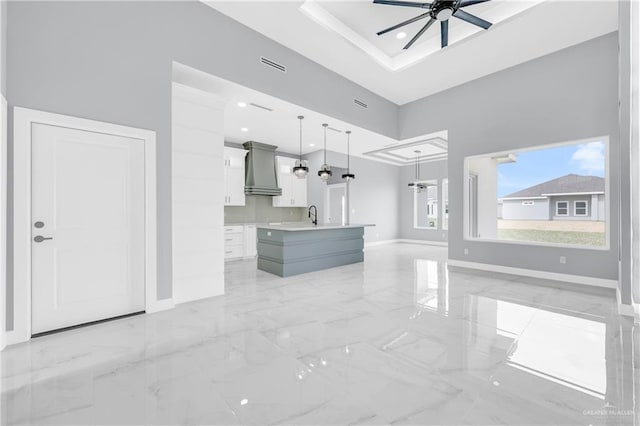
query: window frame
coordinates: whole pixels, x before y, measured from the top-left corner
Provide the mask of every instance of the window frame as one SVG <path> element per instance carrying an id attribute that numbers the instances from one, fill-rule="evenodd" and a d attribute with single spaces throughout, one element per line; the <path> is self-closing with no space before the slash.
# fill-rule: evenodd
<path id="1" fill-rule="evenodd" d="M 588 200 L 575 200 L 574 203 L 574 216 L 579 217 L 588 217 L 590 214 L 589 209 L 589 205 Z M 577 204 L 579 203 L 583 203 L 585 204 L 584 209 L 585 210 L 585 214 L 578 214 L 577 211 L 578 207 Z"/>
<path id="2" fill-rule="evenodd" d="M 567 200 L 558 200 L 557 202 L 556 200 L 555 216 L 558 217 L 567 217 L 569 216 L 570 206 L 570 202 Z M 559 204 L 564 202 L 567 206 L 563 208 L 567 210 L 565 214 L 560 214 L 559 211 L 560 207 Z"/>
<path id="3" fill-rule="evenodd" d="M 611 171 L 610 162 L 611 164 L 610 135 L 601 135 L 592 137 L 561 142 L 544 144 L 526 147 L 517 147 L 512 149 L 500 151 L 490 151 L 480 154 L 475 154 L 464 156 L 463 161 L 463 202 L 462 206 L 463 224 L 463 241 L 482 243 L 536 247 L 549 247 L 577 249 L 584 250 L 611 251 Z M 471 236 L 470 193 L 470 177 L 474 174 L 470 172 L 469 163 L 475 159 L 508 155 L 516 152 L 520 153 L 570 145 L 587 144 L 593 142 L 602 142 L 605 146 L 605 169 L 604 176 L 605 180 L 604 203 L 605 227 L 605 244 L 601 246 L 592 246 L 576 244 L 527 241 L 505 240 L 475 236 Z"/>

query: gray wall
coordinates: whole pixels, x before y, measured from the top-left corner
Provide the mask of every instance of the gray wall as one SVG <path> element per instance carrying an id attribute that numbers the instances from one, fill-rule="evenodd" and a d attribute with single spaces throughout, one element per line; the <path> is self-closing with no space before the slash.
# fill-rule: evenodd
<path id="1" fill-rule="evenodd" d="M 517 200 L 503 200 L 502 214 L 502 218 L 506 220 L 550 220 L 550 207 L 548 199 L 539 199 L 527 200 L 519 199 Z M 534 205 L 524 205 L 523 201 L 532 201 Z"/>
<path id="2" fill-rule="evenodd" d="M 365 242 L 369 243 L 394 239 L 398 239 L 398 227 L 400 175 L 399 167 L 358 157 L 350 157 L 351 172 L 357 177 L 350 184 L 350 223 L 373 224 L 377 226 L 365 228 Z M 325 215 L 324 206 L 326 186 L 316 174 L 323 162 L 323 154 L 321 150 L 304 156 L 308 161 L 309 173 L 308 178 L 308 204 L 317 205 L 319 222 L 323 223 Z M 347 161 L 346 155 L 334 152 L 327 151 L 327 160 L 331 167 L 346 167 Z"/>
<path id="3" fill-rule="evenodd" d="M 172 61 L 176 61 L 308 108 L 392 137 L 397 137 L 397 106 L 388 101 L 200 3 L 201 2 L 12 2 L 8 3 L 7 94 L 10 109 L 14 105 L 153 130 L 157 131 L 158 209 L 158 297 L 171 297 L 171 95 Z M 288 68 L 286 74 L 269 69 L 258 62 L 261 55 L 285 64 Z M 9 318 L 8 328 L 12 330 L 12 283 L 9 277 L 7 309 Z M 354 97 L 364 100 L 370 106 L 365 110 L 351 102 Z M 9 170 L 9 204 L 12 196 L 11 168 Z M 10 230 L 12 218 L 10 209 L 8 218 Z M 10 143 L 8 156 L 11 161 L 12 148 Z M 9 253 L 9 266 L 13 256 Z"/>
<path id="4" fill-rule="evenodd" d="M 618 126 L 618 40 L 616 32 L 488 76 L 400 107 L 399 124 L 402 139 L 447 129 L 449 138 L 449 155 L 448 159 L 450 195 L 449 258 L 453 259 L 610 279 L 618 279 L 618 256 L 620 171 L 617 165 L 620 158 L 620 146 Z M 464 157 L 592 137 L 601 135 L 610 135 L 611 249 L 607 251 L 545 247 L 472 241 L 465 240 L 463 234 L 463 213 Z M 559 261 L 559 256 L 566 256 L 568 262 L 563 265 Z M 463 255 L 466 247 L 469 251 L 468 255 Z"/>
<path id="5" fill-rule="evenodd" d="M 0 0 L 0 68 L 1 72 L 0 87 L 0 91 L 3 95 L 6 94 L 6 63 L 7 41 L 7 0 Z"/>
<path id="6" fill-rule="evenodd" d="M 442 242 L 447 242 L 448 230 L 441 230 L 442 218 L 441 204 L 443 199 L 442 190 L 442 179 L 448 177 L 448 161 L 437 161 L 421 164 L 420 169 L 420 180 L 438 179 L 438 194 L 439 210 L 438 229 L 417 229 L 413 228 L 414 200 L 413 190 L 408 187 L 408 183 L 415 180 L 415 165 L 401 167 L 400 172 L 399 195 L 399 238 L 406 239 Z M 453 226 L 450 215 L 449 226 Z M 451 197 L 449 203 L 451 211 Z"/>
<path id="7" fill-rule="evenodd" d="M 242 223 L 251 223 L 278 222 L 291 221 L 295 222 L 307 220 L 306 212 L 306 208 L 286 207 L 272 207 L 273 197 L 260 195 L 246 195 L 245 206 L 228 206 L 224 207 L 224 218 L 225 224 Z"/>

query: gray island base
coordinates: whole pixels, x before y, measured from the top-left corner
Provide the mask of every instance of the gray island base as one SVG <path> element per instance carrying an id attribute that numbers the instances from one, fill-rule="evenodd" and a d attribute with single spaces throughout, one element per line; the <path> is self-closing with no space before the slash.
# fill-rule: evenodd
<path id="1" fill-rule="evenodd" d="M 374 225 L 328 225 L 288 224 L 286 225 L 259 225 L 257 232 L 258 241 L 257 246 L 258 257 L 257 264 L 258 269 L 283 277 L 290 276 L 364 261 L 364 227 Z"/>

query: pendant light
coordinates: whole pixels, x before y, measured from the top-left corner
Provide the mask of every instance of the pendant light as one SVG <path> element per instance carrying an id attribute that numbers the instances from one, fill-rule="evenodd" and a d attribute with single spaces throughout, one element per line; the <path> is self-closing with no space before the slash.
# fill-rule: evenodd
<path id="1" fill-rule="evenodd" d="M 342 175 L 342 178 L 347 180 L 348 181 L 355 179 L 355 175 L 350 172 L 350 137 L 351 131 L 349 130 L 345 132 L 347 135 L 347 173 Z"/>
<path id="2" fill-rule="evenodd" d="M 330 167 L 327 163 L 326 158 L 326 138 L 328 123 L 321 124 L 324 128 L 324 164 L 320 167 L 322 168 L 318 171 L 318 175 L 321 179 L 321 180 L 326 182 L 332 174 Z"/>
<path id="3" fill-rule="evenodd" d="M 306 165 L 306 161 L 303 161 L 301 157 L 302 147 L 302 121 L 304 118 L 304 116 L 298 116 L 300 127 L 300 138 L 299 159 L 295 163 L 293 170 L 294 175 L 298 178 L 302 179 L 306 178 L 309 169 Z"/>
<path id="4" fill-rule="evenodd" d="M 415 168 L 415 181 L 408 184 L 409 187 L 415 188 L 416 192 L 420 192 L 426 188 L 426 184 L 419 182 L 420 178 L 420 171 L 419 158 L 421 151 L 417 150 L 415 151 L 414 151 L 416 155 Z"/>

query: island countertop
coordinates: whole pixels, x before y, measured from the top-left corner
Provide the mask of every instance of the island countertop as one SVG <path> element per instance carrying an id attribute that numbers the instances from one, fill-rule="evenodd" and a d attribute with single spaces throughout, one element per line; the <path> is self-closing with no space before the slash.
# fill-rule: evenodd
<path id="1" fill-rule="evenodd" d="M 317 231 L 335 229 L 339 229 L 360 228 L 364 227 L 375 226 L 374 224 L 350 224 L 346 225 L 332 224 L 324 224 L 314 225 L 310 223 L 303 222 L 293 223 L 288 223 L 271 224 L 258 224 L 255 226 L 259 229 L 266 229 L 284 231 Z"/>

